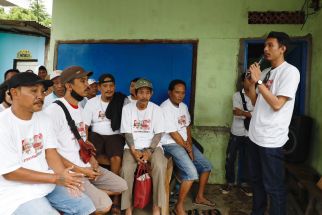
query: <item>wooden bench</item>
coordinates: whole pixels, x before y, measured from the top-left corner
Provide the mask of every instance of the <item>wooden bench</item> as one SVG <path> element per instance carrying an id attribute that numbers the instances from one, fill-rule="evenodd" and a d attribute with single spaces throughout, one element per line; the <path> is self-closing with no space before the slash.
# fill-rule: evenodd
<path id="1" fill-rule="evenodd" d="M 173 163 L 172 158 L 168 158 L 168 160 L 166 172 L 165 184 L 166 198 L 167 199 L 166 204 L 165 206 L 161 208 L 161 214 L 164 215 L 169 215 L 170 213 L 169 207 L 170 191 L 170 183 L 173 170 Z M 107 156 L 101 155 L 99 156 L 96 157 L 96 158 L 99 164 L 104 166 L 108 166 L 110 165 L 110 161 Z"/>

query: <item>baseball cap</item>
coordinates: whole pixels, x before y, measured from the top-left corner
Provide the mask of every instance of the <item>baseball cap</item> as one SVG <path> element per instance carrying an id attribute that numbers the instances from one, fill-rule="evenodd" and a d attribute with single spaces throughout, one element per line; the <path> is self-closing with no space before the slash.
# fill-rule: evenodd
<path id="1" fill-rule="evenodd" d="M 61 76 L 62 70 L 54 70 L 50 75 L 50 80 L 52 80 L 57 77 Z"/>
<path id="2" fill-rule="evenodd" d="M 37 75 L 33 73 L 25 72 L 24 72 L 16 75 L 9 80 L 8 79 L 7 85 L 8 89 L 15 88 L 21 86 L 31 86 L 39 84 L 43 84 L 43 85 L 45 88 L 46 89 L 54 84 L 53 83 L 51 80 L 43 80 Z"/>
<path id="3" fill-rule="evenodd" d="M 88 79 L 88 84 L 90 85 L 96 83 L 96 80 L 94 79 Z"/>
<path id="4" fill-rule="evenodd" d="M 143 87 L 147 87 L 151 89 L 153 89 L 152 83 L 148 80 L 146 79 L 140 78 L 142 79 L 137 80 L 137 82 L 135 84 L 135 89 L 138 89 Z"/>
<path id="5" fill-rule="evenodd" d="M 64 84 L 72 80 L 77 78 L 81 78 L 85 76 L 90 76 L 94 73 L 90 71 L 85 71 L 82 67 L 78 66 L 72 66 L 63 70 L 63 72 L 61 74 L 61 79 L 63 84 Z"/>

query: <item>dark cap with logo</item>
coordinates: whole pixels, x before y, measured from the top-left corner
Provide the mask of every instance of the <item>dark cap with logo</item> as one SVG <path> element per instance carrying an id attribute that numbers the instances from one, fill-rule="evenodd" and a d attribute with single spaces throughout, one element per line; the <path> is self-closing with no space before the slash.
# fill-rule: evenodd
<path id="1" fill-rule="evenodd" d="M 53 82 L 50 80 L 42 80 L 40 77 L 33 73 L 25 72 L 24 73 L 20 73 L 16 75 L 9 80 L 7 82 L 7 86 L 9 90 L 12 88 L 14 88 L 22 86 L 33 86 L 38 84 L 42 84 L 46 90 L 47 88 L 53 85 Z"/>
<path id="2" fill-rule="evenodd" d="M 78 66 L 72 66 L 63 70 L 63 72 L 61 74 L 61 80 L 63 84 L 64 84 L 77 78 L 81 78 L 85 76 L 90 76 L 94 73 L 90 71 L 85 71 L 82 67 Z"/>

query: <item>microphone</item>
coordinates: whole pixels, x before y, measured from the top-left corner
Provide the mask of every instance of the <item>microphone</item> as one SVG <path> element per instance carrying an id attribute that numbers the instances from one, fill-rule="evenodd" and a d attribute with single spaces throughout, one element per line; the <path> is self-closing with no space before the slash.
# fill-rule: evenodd
<path id="1" fill-rule="evenodd" d="M 265 60 L 265 56 L 263 55 L 262 54 L 258 61 L 257 63 L 258 63 L 260 67 L 261 65 L 264 61 Z M 246 73 L 245 77 L 249 79 L 250 79 L 250 73 L 249 69 Z"/>

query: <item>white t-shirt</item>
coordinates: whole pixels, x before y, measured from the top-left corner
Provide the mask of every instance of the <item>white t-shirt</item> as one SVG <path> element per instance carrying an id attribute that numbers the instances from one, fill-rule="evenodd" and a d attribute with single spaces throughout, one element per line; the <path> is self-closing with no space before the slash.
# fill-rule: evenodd
<path id="1" fill-rule="evenodd" d="M 233 135 L 240 136 L 248 136 L 248 132 L 245 128 L 244 123 L 244 119 L 247 117 L 241 116 L 235 116 L 234 114 L 233 119 L 233 120 L 231 128 L 231 132 Z M 244 111 L 242 99 L 240 95 L 240 93 L 238 90 L 233 96 L 233 109 L 235 109 L 237 108 Z M 248 111 L 251 112 L 253 111 L 253 107 L 254 108 L 250 99 L 245 93 L 244 89 L 243 88 L 242 92 L 244 95 Z"/>
<path id="2" fill-rule="evenodd" d="M 163 114 L 161 108 L 157 105 L 149 101 L 147 108 L 143 110 L 139 110 L 136 106 L 136 103 L 130 103 L 124 106 L 122 112 L 121 133 L 130 133 L 133 135 L 135 148 L 137 149 L 141 149 L 150 147 L 151 142 L 154 135 L 160 133 L 164 132 L 164 123 Z M 125 148 L 128 148 L 128 145 L 125 145 Z"/>
<path id="3" fill-rule="evenodd" d="M 131 95 L 127 95 L 129 96 L 127 97 L 130 102 L 132 103 L 136 103 L 137 101 L 138 100 L 132 99 L 132 96 Z"/>
<path id="4" fill-rule="evenodd" d="M 172 102 L 168 99 L 162 103 L 160 107 L 162 108 L 164 116 L 165 122 L 165 133 L 162 138 L 161 141 L 162 145 L 170 144 L 172 143 L 176 143 L 174 139 L 171 137 L 169 133 L 178 131 L 179 133 L 185 142 L 186 141 L 188 136 L 187 135 L 187 127 L 190 125 L 191 121 L 190 115 L 188 109 L 188 108 L 185 104 L 181 102 L 178 107 L 172 104 Z"/>
<path id="5" fill-rule="evenodd" d="M 11 107 L 0 113 L 0 155 L 1 159 L 0 166 L 0 214 L 2 215 L 11 214 L 22 204 L 28 201 L 45 196 L 53 190 L 55 186 L 54 184 L 33 184 L 7 180 L 1 175 L 12 172 L 22 167 L 28 169 L 41 172 L 52 173 L 53 171 L 49 169 L 45 156 L 45 150 L 49 148 L 57 148 L 57 141 L 53 133 L 50 121 L 46 115 L 42 112 L 34 113 L 31 120 L 22 120 L 18 118 L 11 112 Z"/>
<path id="6" fill-rule="evenodd" d="M 281 147 L 287 142 L 288 138 L 289 126 L 293 112 L 296 92 L 300 79 L 300 75 L 298 69 L 290 64 L 286 62 L 284 62 L 276 68 L 271 70 L 271 74 L 269 79 L 266 85 L 273 95 L 278 96 L 285 96 L 289 98 L 280 110 L 274 111 L 259 92 L 257 100 L 255 105 L 249 130 L 249 136 L 252 141 L 258 145 L 263 147 L 274 148 Z M 265 74 L 271 69 L 269 67 L 268 69 L 262 73 Z"/>
<path id="7" fill-rule="evenodd" d="M 107 108 L 109 104 L 109 102 L 105 102 L 101 100 L 101 95 L 97 95 L 97 96 L 87 101 L 87 102 L 85 106 L 83 115 L 84 117 L 84 121 L 87 126 L 92 126 L 92 131 L 102 135 L 107 135 L 120 134 L 119 130 L 115 131 L 112 130 L 111 125 L 111 120 L 106 118 L 105 113 Z"/>
<path id="8" fill-rule="evenodd" d="M 45 110 L 45 111 L 51 119 L 53 125 L 53 129 L 56 136 L 58 140 L 58 152 L 65 158 L 76 165 L 83 167 L 89 167 L 90 165 L 89 163 L 85 164 L 81 159 L 79 153 L 80 146 L 74 135 L 71 130 L 67 122 L 65 114 L 60 106 L 55 103 L 50 104 Z M 83 117 L 83 109 L 79 103 L 77 109 L 73 107 L 63 98 L 59 98 L 58 100 L 62 101 L 68 110 L 78 129 L 78 132 L 85 142 L 87 138 L 86 133 L 85 123 Z"/>
<path id="9" fill-rule="evenodd" d="M 53 91 L 52 93 L 51 93 L 45 97 L 43 108 L 43 109 L 45 108 L 58 99 L 58 98 L 54 93 Z"/>
<path id="10" fill-rule="evenodd" d="M 4 111 L 6 109 L 2 103 L 0 105 L 0 112 Z"/>

